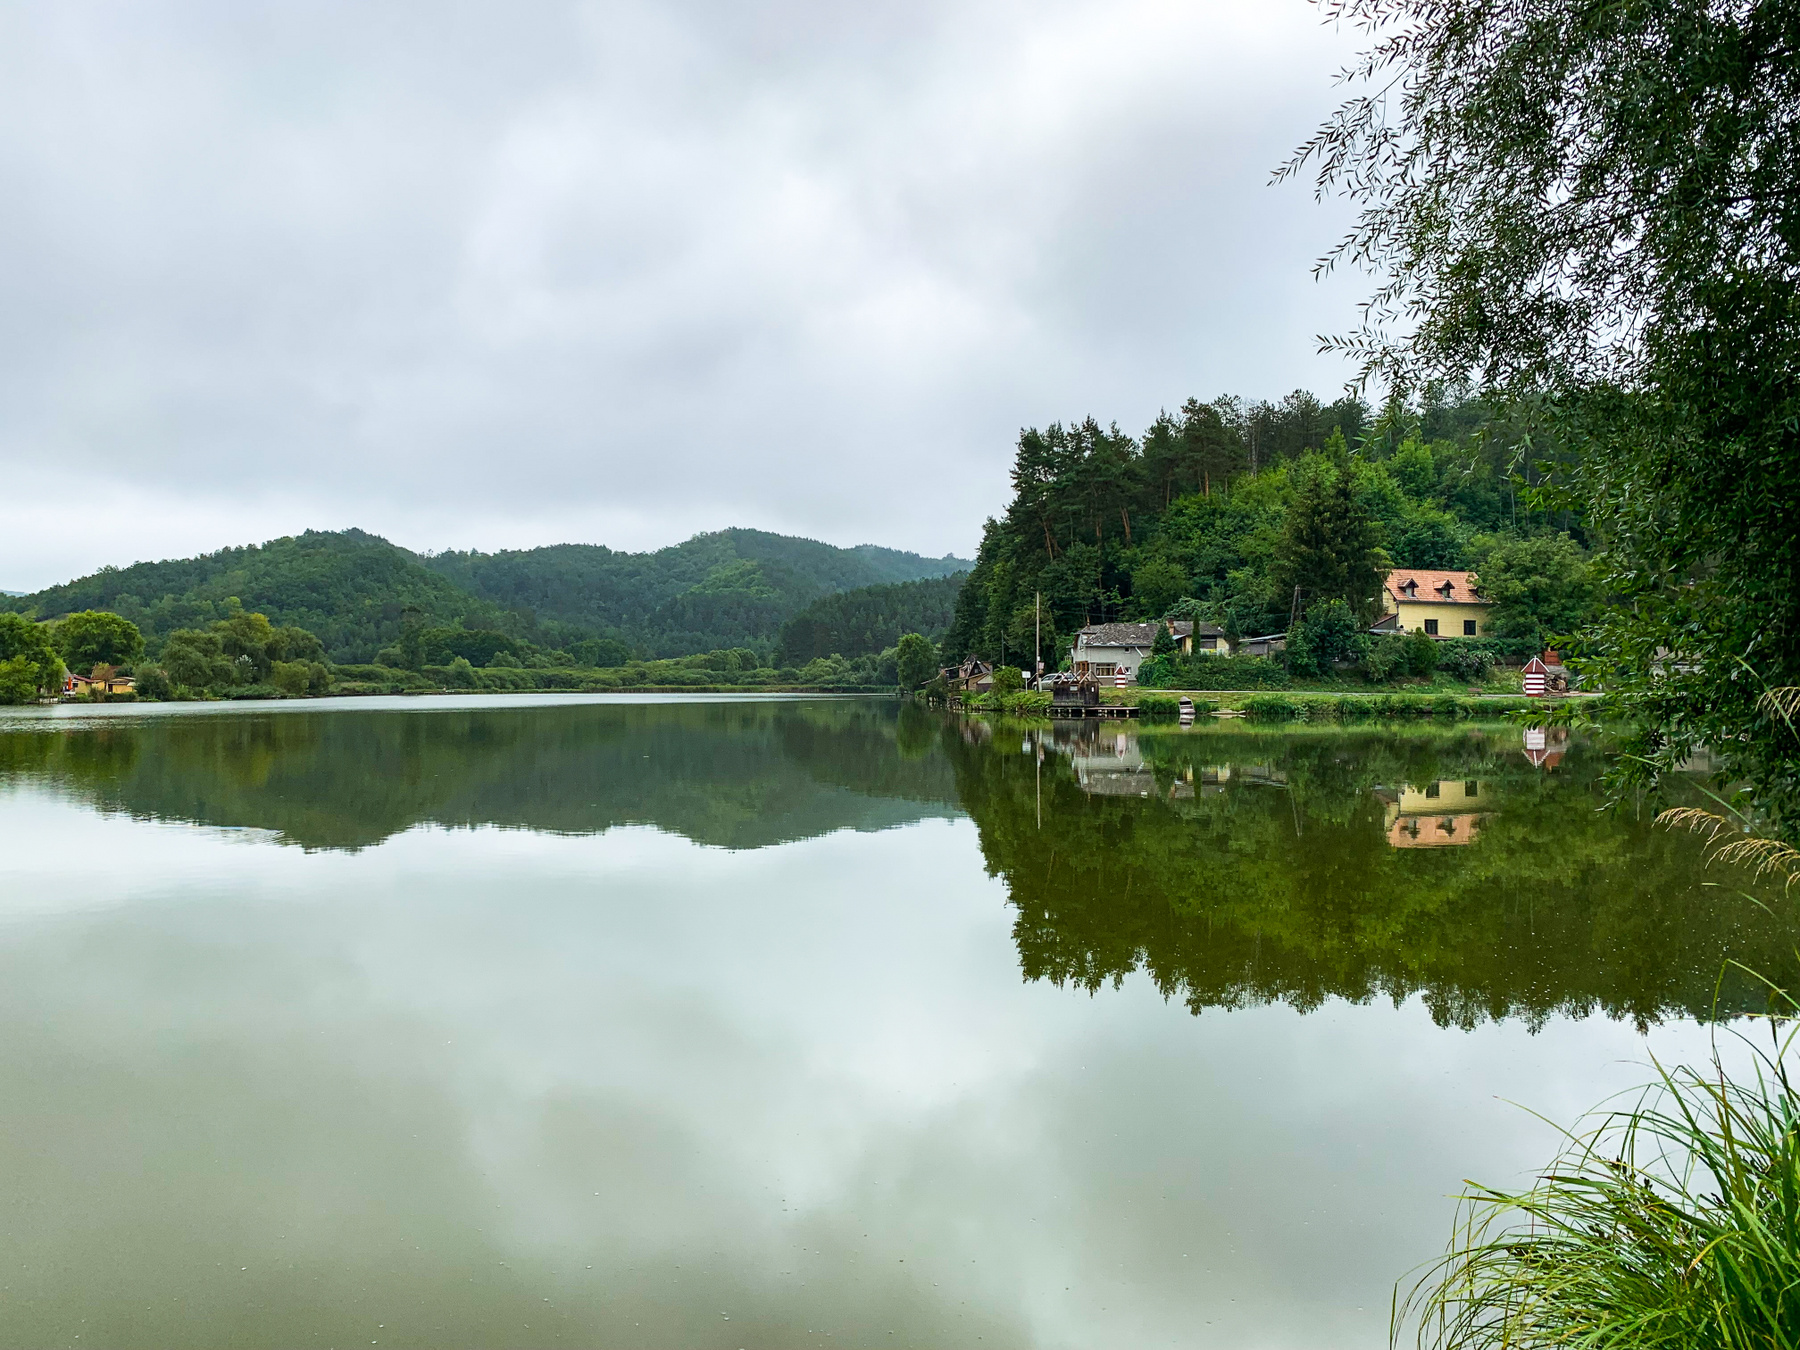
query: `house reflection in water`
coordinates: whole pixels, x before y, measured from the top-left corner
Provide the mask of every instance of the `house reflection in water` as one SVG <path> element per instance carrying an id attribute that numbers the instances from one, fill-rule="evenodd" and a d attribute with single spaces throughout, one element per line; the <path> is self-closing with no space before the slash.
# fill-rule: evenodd
<path id="1" fill-rule="evenodd" d="M 1157 793 L 1155 775 L 1143 758 L 1135 737 L 1119 732 L 1101 735 L 1097 728 L 1072 728 L 1073 734 L 1053 735 L 1052 748 L 1069 755 L 1081 790 L 1091 795 L 1148 797 Z"/>
<path id="2" fill-rule="evenodd" d="M 1285 786 L 1287 775 L 1267 765 L 1233 765 L 1189 766 L 1160 788 L 1153 768 L 1146 762 L 1136 735 L 1087 723 L 1065 723 L 1043 734 L 1042 744 L 1051 751 L 1068 757 L 1082 792 L 1094 796 L 1160 797 L 1177 801 L 1222 792 L 1229 783 Z"/>
<path id="3" fill-rule="evenodd" d="M 1553 771 L 1560 762 L 1568 746 L 1569 732 L 1567 726 L 1551 727 L 1526 727 L 1523 737 L 1523 753 L 1532 764 L 1547 771 Z"/>
<path id="4" fill-rule="evenodd" d="M 1479 780 L 1442 780 L 1419 787 L 1408 786 L 1400 789 L 1377 788 L 1377 796 L 1385 803 L 1384 828 L 1389 845 L 1396 848 L 1425 848 L 1466 845 L 1475 841 L 1487 812 L 1477 808 L 1489 805 Z"/>

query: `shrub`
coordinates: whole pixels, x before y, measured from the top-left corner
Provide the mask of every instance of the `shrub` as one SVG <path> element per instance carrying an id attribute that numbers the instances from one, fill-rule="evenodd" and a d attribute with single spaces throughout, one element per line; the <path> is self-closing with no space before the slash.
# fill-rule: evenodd
<path id="1" fill-rule="evenodd" d="M 1397 636 L 1375 636 L 1370 638 L 1361 661 L 1362 674 L 1372 683 L 1385 683 L 1398 675 L 1411 673 L 1409 664 L 1408 639 Z"/>
<path id="2" fill-rule="evenodd" d="M 1276 661 L 1262 657 L 1210 655 L 1197 653 L 1190 656 L 1152 657 L 1144 662 L 1138 673 L 1138 684 L 1145 688 L 1216 691 L 1286 688 L 1290 683 L 1287 671 Z"/>
<path id="3" fill-rule="evenodd" d="M 1023 689 L 1023 678 L 1019 669 L 1009 665 L 1000 665 L 995 668 L 992 675 L 992 692 L 1001 695 L 1017 693 Z"/>
<path id="4" fill-rule="evenodd" d="M 252 700 L 273 699 L 281 696 L 281 691 L 272 685 L 258 682 L 239 685 L 233 685 L 217 691 L 222 697 L 232 700 Z"/>
<path id="5" fill-rule="evenodd" d="M 1307 675 L 1329 674 L 1339 664 L 1361 660 L 1368 643 L 1363 627 L 1348 604 L 1340 599 L 1314 606 L 1291 632 L 1284 656 L 1286 665 L 1291 672 Z"/>
<path id="6" fill-rule="evenodd" d="M 1403 640 L 1405 648 L 1406 673 L 1416 677 L 1430 676 L 1440 663 L 1439 641 L 1421 630 L 1414 630 Z"/>
<path id="7" fill-rule="evenodd" d="M 174 695 L 173 683 L 164 669 L 156 665 L 140 665 L 134 668 L 134 687 L 139 698 L 151 700 L 168 700 Z"/>
<path id="8" fill-rule="evenodd" d="M 1050 693 L 1026 690 L 999 696 L 1001 710 L 1008 715 L 1019 717 L 1041 716 L 1047 711 L 1051 703 Z"/>
<path id="9" fill-rule="evenodd" d="M 1490 674 L 1497 657 L 1492 645 L 1480 639 L 1447 639 L 1436 643 L 1437 668 L 1460 680 L 1475 683 L 1482 681 Z"/>
<path id="10" fill-rule="evenodd" d="M 1256 694 L 1245 699 L 1241 707 L 1248 719 L 1260 721 L 1274 721 L 1291 720 L 1300 715 L 1301 705 L 1289 697 L 1277 694 Z"/>
<path id="11" fill-rule="evenodd" d="M 1135 703 L 1141 717 L 1175 717 L 1179 711 L 1179 701 L 1175 697 L 1160 695 L 1145 695 L 1139 697 Z"/>

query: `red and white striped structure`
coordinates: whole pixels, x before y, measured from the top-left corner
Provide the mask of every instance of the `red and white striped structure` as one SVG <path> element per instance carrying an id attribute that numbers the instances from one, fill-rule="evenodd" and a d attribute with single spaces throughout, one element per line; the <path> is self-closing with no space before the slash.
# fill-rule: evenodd
<path id="1" fill-rule="evenodd" d="M 1119 668 L 1116 673 L 1114 679 L 1115 688 L 1121 689 L 1128 688 L 1130 681 L 1130 677 L 1128 672 L 1124 668 Z"/>
<path id="2" fill-rule="evenodd" d="M 1548 669 L 1540 658 L 1534 656 L 1523 668 L 1523 684 L 1525 696 L 1534 697 L 1542 697 L 1547 693 Z"/>

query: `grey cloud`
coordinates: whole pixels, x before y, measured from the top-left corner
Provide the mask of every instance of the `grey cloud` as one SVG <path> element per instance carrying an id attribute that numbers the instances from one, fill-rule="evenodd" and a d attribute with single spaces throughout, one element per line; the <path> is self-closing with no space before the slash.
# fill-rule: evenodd
<path id="1" fill-rule="evenodd" d="M 643 548 L 732 522 L 937 552 L 972 549 L 982 516 L 999 507 L 1017 427 L 1090 413 L 1135 427 L 1187 395 L 1335 387 L 1344 369 L 1314 353 L 1312 336 L 1349 320 L 1355 281 L 1314 286 L 1307 267 L 1342 227 L 1344 211 L 1265 184 L 1269 167 L 1331 103 L 1330 74 L 1352 45 L 1299 0 L 1164 4 L 657 4 L 14 6 L 0 15 L 0 307 L 0 471 L 36 509 L 0 546 L 0 585 L 39 585 L 105 562 L 185 552 L 301 528 L 359 523 L 415 547 L 519 545 L 575 538 Z"/>

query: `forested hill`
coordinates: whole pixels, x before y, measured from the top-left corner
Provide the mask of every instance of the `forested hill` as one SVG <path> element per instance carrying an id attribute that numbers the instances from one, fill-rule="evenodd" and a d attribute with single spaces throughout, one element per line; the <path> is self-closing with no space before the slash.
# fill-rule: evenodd
<path id="1" fill-rule="evenodd" d="M 504 621 L 500 610 L 421 565 L 419 558 L 375 535 L 352 529 L 339 532 L 310 531 L 261 544 L 227 548 L 198 557 L 105 568 L 90 576 L 22 597 L 0 601 L 0 608 L 35 613 L 40 620 L 89 609 L 113 611 L 139 625 L 152 645 L 175 629 L 203 627 L 230 614 L 233 599 L 244 608 L 265 613 L 276 625 L 296 625 L 317 634 L 335 660 L 368 660 L 383 643 L 394 641 L 410 613 L 441 623 L 491 629 Z"/>
<path id="2" fill-rule="evenodd" d="M 1296 604 L 1307 614 L 1339 601 L 1352 628 L 1377 616 L 1381 573 L 1392 566 L 1476 571 L 1493 611 L 1495 632 L 1522 649 L 1574 630 L 1591 616 L 1593 593 L 1583 521 L 1566 510 L 1535 509 L 1530 486 L 1567 469 L 1571 455 L 1554 444 L 1529 442 L 1503 412 L 1474 399 L 1392 404 L 1377 414 L 1353 398 L 1327 405 L 1299 391 L 1278 404 L 1191 400 L 1135 437 L 1092 420 L 1023 431 L 1016 446 L 1012 500 L 1001 517 L 990 521 L 944 646 L 945 658 L 1030 651 L 1039 594 L 1055 649 L 1086 623 L 1167 616 L 1202 618 L 1242 635 L 1285 631 Z"/>
<path id="3" fill-rule="evenodd" d="M 953 622 L 956 600 L 965 575 L 959 572 L 953 576 L 867 587 L 841 592 L 814 601 L 783 625 L 777 647 L 778 665 L 803 666 L 814 658 L 838 655 L 848 658 L 876 654 L 894 646 L 905 633 L 919 633 L 935 642 L 942 638 Z"/>
<path id="4" fill-rule="evenodd" d="M 868 586 L 951 575 L 972 565 L 950 556 L 939 559 L 868 545 L 845 549 L 814 541 L 747 529 L 727 529 L 650 553 L 621 553 L 602 546 L 571 544 L 494 554 L 447 552 L 423 559 L 425 565 L 490 603 L 527 616 L 549 631 L 615 634 L 652 656 L 672 656 L 719 647 L 767 645 L 788 618 L 821 596 Z"/>
<path id="5" fill-rule="evenodd" d="M 593 638 L 614 638 L 645 656 L 672 656 L 732 647 L 772 648 L 783 622 L 822 595 L 881 583 L 942 576 L 970 566 L 954 558 L 934 559 L 869 545 L 849 549 L 752 530 L 721 530 L 654 553 L 630 554 L 590 545 L 563 545 L 518 552 L 417 555 L 370 533 L 317 531 L 186 559 L 108 567 L 91 576 L 22 597 L 0 597 L 0 607 L 50 619 L 89 608 L 117 612 L 142 627 L 153 648 L 175 629 L 203 627 L 240 606 L 315 632 L 337 662 L 367 662 L 411 625 L 496 630 L 555 649 Z"/>

